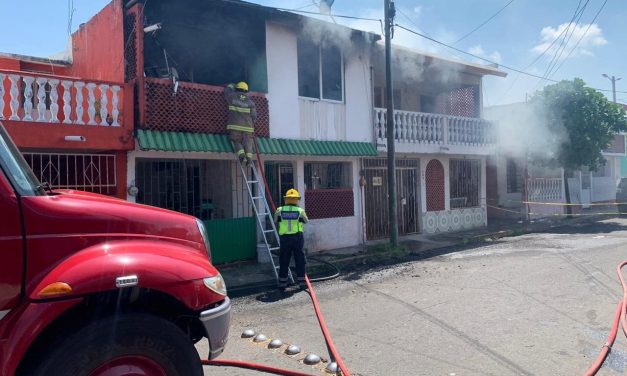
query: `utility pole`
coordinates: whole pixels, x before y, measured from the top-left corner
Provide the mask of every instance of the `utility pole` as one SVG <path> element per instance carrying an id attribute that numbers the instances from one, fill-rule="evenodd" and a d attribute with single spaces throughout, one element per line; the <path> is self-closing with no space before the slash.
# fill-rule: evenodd
<path id="1" fill-rule="evenodd" d="M 394 2 L 390 0 L 384 0 L 385 47 L 386 86 L 386 98 L 387 112 L 386 116 L 387 134 L 387 163 L 389 220 L 390 244 L 393 248 L 398 245 L 398 226 L 397 203 L 395 164 L 395 135 L 394 112 L 391 59 L 391 42 L 393 30 L 393 22 L 395 15 L 395 9 Z"/>
<path id="2" fill-rule="evenodd" d="M 622 79 L 620 78 L 616 78 L 615 76 L 611 76 L 611 77 L 606 74 L 602 74 L 602 76 L 608 79 L 612 82 L 612 86 L 613 102 L 616 103 L 616 88 L 615 84 L 617 80 L 618 81 Z"/>

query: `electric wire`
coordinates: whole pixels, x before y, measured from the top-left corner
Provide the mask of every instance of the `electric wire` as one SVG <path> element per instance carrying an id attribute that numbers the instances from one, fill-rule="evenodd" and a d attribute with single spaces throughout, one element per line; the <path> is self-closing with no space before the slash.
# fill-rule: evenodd
<path id="1" fill-rule="evenodd" d="M 588 26 L 582 35 L 571 50 L 569 52 L 566 57 L 557 68 L 551 75 L 552 76 L 557 72 L 568 59 L 583 39 L 591 27 L 594 23 L 601 12 L 604 8 L 607 3 L 607 0 L 605 0 L 601 7 L 600 8 L 597 12 L 592 20 L 588 25 Z M 624 92 L 619 92 L 621 93 L 626 93 Z"/>
<path id="2" fill-rule="evenodd" d="M 521 74 L 545 80 L 556 83 L 560 81 L 553 79 L 549 78 L 545 78 L 539 75 L 524 71 L 504 64 L 498 63 L 492 60 L 476 55 L 435 39 L 411 29 L 397 23 L 394 25 L 396 26 L 418 36 L 432 41 L 433 42 L 458 52 L 495 65 L 511 71 L 520 73 Z M 591 87 L 590 88 L 600 91 L 605 92 L 612 92 L 612 90 L 602 89 Z M 627 91 L 615 91 L 618 93 L 627 94 Z"/>
<path id="3" fill-rule="evenodd" d="M 509 2 L 502 7 L 495 13 L 483 22 L 466 34 L 453 43 L 453 45 L 454 45 L 465 39 L 476 31 L 478 30 L 489 22 L 509 6 L 509 5 L 515 1 L 516 0 L 510 0 Z"/>
<path id="4" fill-rule="evenodd" d="M 566 33 L 561 40 L 560 44 L 555 51 L 552 58 L 547 67 L 543 76 L 548 77 L 550 73 L 557 63 L 562 54 L 564 50 L 567 46 L 582 17 L 584 12 L 588 5 L 590 0 L 586 0 L 580 11 L 577 7 L 577 9 L 574 14 L 566 28 Z M 569 33 L 571 26 L 573 26 L 573 30 Z M 541 79 L 540 83 L 544 82 Z"/>

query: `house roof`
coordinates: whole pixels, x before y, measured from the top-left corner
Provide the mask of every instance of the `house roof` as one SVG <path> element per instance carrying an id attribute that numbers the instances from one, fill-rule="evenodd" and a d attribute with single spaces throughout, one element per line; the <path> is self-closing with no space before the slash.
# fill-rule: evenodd
<path id="1" fill-rule="evenodd" d="M 63 66 L 70 66 L 71 62 L 66 60 L 62 60 L 53 58 L 48 58 L 31 56 L 9 53 L 0 52 L 0 58 L 7 58 L 21 61 L 52 65 Z"/>
<path id="2" fill-rule="evenodd" d="M 136 134 L 140 150 L 149 150 L 175 152 L 201 152 L 232 153 L 233 149 L 227 135 L 199 133 L 177 132 L 166 132 L 146 130 L 138 130 Z M 371 143 L 365 142 L 333 141 L 301 140 L 264 138 L 257 138 L 260 153 L 271 155 L 296 155 L 319 156 L 374 156 L 378 155 L 376 148 Z"/>
<path id="3" fill-rule="evenodd" d="M 497 66 L 474 63 L 458 59 L 449 58 L 415 49 L 397 45 L 393 45 L 392 48 L 398 52 L 422 56 L 427 64 L 445 64 L 457 66 L 462 68 L 458 70 L 481 75 L 491 75 L 503 77 L 507 77 L 507 73 L 501 70 Z M 384 46 L 382 42 L 378 44 L 383 48 Z"/>

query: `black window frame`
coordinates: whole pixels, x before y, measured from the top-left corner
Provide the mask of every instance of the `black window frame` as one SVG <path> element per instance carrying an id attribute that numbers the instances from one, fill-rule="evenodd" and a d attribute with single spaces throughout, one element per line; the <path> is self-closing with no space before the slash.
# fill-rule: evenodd
<path id="1" fill-rule="evenodd" d="M 318 44 L 304 38 L 297 38 L 298 89 L 298 95 L 302 98 L 339 103 L 344 103 L 345 97 L 345 77 L 344 55 L 339 47 L 330 42 L 324 41 Z M 337 90 L 329 90 L 327 85 L 337 84 L 338 77 L 334 77 L 333 82 L 326 82 L 329 76 L 325 77 L 325 67 L 329 67 L 323 63 L 327 51 L 335 51 L 338 53 L 332 57 L 339 57 L 339 61 L 334 62 L 339 65 L 339 72 L 328 73 L 336 75 L 339 73 L 339 98 L 328 93 L 333 93 L 337 94 Z M 304 79 L 310 80 L 315 77 L 317 81 L 317 87 L 313 89 L 311 84 L 305 85 Z"/>

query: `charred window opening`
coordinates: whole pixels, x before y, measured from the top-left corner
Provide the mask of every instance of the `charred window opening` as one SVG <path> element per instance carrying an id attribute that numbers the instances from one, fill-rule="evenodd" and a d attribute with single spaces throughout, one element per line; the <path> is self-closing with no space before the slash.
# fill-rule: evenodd
<path id="1" fill-rule="evenodd" d="M 480 174 L 480 160 L 472 160 L 450 159 L 450 205 L 451 209 L 458 208 L 476 207 L 479 206 Z"/>
<path id="2" fill-rule="evenodd" d="M 522 174 L 522 169 L 516 164 L 515 160 L 511 159 L 507 159 L 507 193 L 522 193 L 522 185 L 523 181 Z"/>
<path id="3" fill-rule="evenodd" d="M 341 50 L 336 46 L 327 42 L 321 44 L 317 44 L 305 39 L 299 38 L 297 45 L 299 92 L 299 96 L 303 97 L 339 101 L 343 101 L 343 60 Z"/>
<path id="4" fill-rule="evenodd" d="M 161 28 L 144 34 L 144 72 L 148 77 L 175 78 L 181 81 L 212 85 L 221 85 L 232 82 L 247 81 L 251 91 L 267 92 L 267 80 L 265 34 L 265 20 L 263 15 L 249 8 L 223 2 L 199 2 L 188 0 L 180 1 L 149 2 L 144 10 L 144 27 L 159 23 Z"/>

